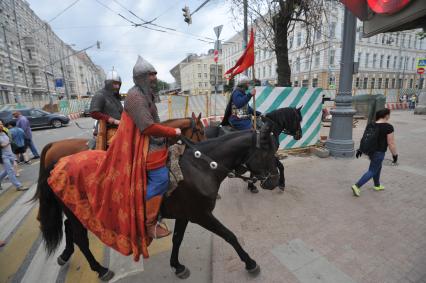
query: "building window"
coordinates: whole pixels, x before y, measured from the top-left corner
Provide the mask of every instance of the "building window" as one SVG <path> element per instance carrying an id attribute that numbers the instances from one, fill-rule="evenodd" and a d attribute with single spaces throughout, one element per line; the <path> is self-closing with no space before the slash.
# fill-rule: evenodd
<path id="1" fill-rule="evenodd" d="M 408 48 L 411 48 L 411 40 L 412 36 L 410 34 L 408 37 Z"/>
<path id="2" fill-rule="evenodd" d="M 335 38 L 336 32 L 336 22 L 331 22 L 330 29 L 330 38 Z"/>
<path id="3" fill-rule="evenodd" d="M 302 87 L 308 87 L 309 85 L 309 81 L 305 79 L 306 80 L 302 80 Z"/>
<path id="4" fill-rule="evenodd" d="M 316 32 L 316 39 L 319 40 L 321 39 L 321 31 L 319 28 Z"/>
<path id="5" fill-rule="evenodd" d="M 333 50 L 330 50 L 330 52 L 329 65 L 333 66 L 335 62 L 335 50 L 331 49 Z"/>
<path id="6" fill-rule="evenodd" d="M 201 64 L 196 65 L 198 66 L 198 71 L 201 71 Z"/>
<path id="7" fill-rule="evenodd" d="M 36 76 L 34 72 L 31 73 L 33 84 L 36 85 Z"/>
<path id="8" fill-rule="evenodd" d="M 288 47 L 290 50 L 293 46 L 293 36 L 291 36 L 288 41 Z"/>
<path id="9" fill-rule="evenodd" d="M 382 88 L 382 83 L 383 79 L 381 77 L 380 79 L 379 77 L 378 82 L 377 88 L 380 89 Z"/>
<path id="10" fill-rule="evenodd" d="M 386 68 L 389 69 L 390 67 L 391 56 L 389 55 L 388 54 L 387 59 Z"/>
<path id="11" fill-rule="evenodd" d="M 272 67 L 270 64 L 268 68 L 269 70 L 268 69 L 269 77 L 270 79 L 272 76 Z"/>
<path id="12" fill-rule="evenodd" d="M 298 87 L 299 85 L 298 81 L 295 81 L 294 83 L 294 87 Z"/>
<path id="13" fill-rule="evenodd" d="M 399 57 L 395 56 L 394 55 L 393 68 L 394 69 L 396 69 L 397 59 Z"/>
<path id="14" fill-rule="evenodd" d="M 403 48 L 404 46 L 405 48 L 405 34 L 402 34 L 401 44 Z"/>
<path id="15" fill-rule="evenodd" d="M 373 68 L 376 68 L 377 54 L 373 54 Z"/>
<path id="16" fill-rule="evenodd" d="M 366 52 L 365 61 L 365 67 L 368 68 L 369 60 L 369 55 L 371 54 L 367 53 Z"/>
<path id="17" fill-rule="evenodd" d="M 327 82 L 329 82 L 329 86 L 335 86 L 335 77 L 329 77 L 329 81 Z"/>
<path id="18" fill-rule="evenodd" d="M 208 76 L 208 74 L 206 73 L 204 73 L 204 78 L 207 78 Z"/>
<path id="19" fill-rule="evenodd" d="M 320 64 L 320 52 L 316 52 L 315 57 L 315 66 L 317 66 L 317 68 Z"/>
<path id="20" fill-rule="evenodd" d="M 202 75 L 203 74 L 199 73 L 198 74 L 198 78 L 202 78 L 201 74 Z"/>
<path id="21" fill-rule="evenodd" d="M 204 64 L 204 71 L 207 71 L 207 64 Z"/>
<path id="22" fill-rule="evenodd" d="M 410 81 L 409 88 L 413 88 L 413 79 L 410 79 Z"/>
<path id="23" fill-rule="evenodd" d="M 363 89 L 367 89 L 368 83 L 368 79 L 366 76 L 363 80 Z"/>
<path id="24" fill-rule="evenodd" d="M 399 60 L 399 69 L 403 69 L 402 68 L 403 57 L 400 57 Z"/>
<path id="25" fill-rule="evenodd" d="M 265 67 L 262 68 L 263 72 L 262 74 L 264 75 L 261 77 L 265 78 L 266 76 Z"/>
<path id="26" fill-rule="evenodd" d="M 360 88 L 360 79 L 361 78 L 357 77 L 355 82 L 355 86 L 356 88 Z"/>
<path id="27" fill-rule="evenodd" d="M 297 35 L 297 46 L 299 47 L 301 44 L 302 39 L 302 35 L 301 32 L 298 32 Z"/>
<path id="28" fill-rule="evenodd" d="M 298 56 L 296 59 L 296 71 L 299 72 L 300 72 L 300 59 Z"/>
<path id="29" fill-rule="evenodd" d="M 309 68 L 310 61 L 311 59 L 310 58 L 306 58 L 305 61 L 305 70 L 308 70 Z"/>
<path id="30" fill-rule="evenodd" d="M 208 87 L 208 83 L 206 82 L 204 84 L 206 89 Z"/>
<path id="31" fill-rule="evenodd" d="M 394 89 L 395 87 L 396 79 L 394 78 L 393 77 L 392 82 L 391 88 Z"/>
<path id="32" fill-rule="evenodd" d="M 318 78 L 313 78 L 312 83 L 312 87 L 318 87 Z"/>
<path id="33" fill-rule="evenodd" d="M 375 78 L 372 78 L 371 81 L 370 88 L 373 89 L 375 88 Z"/>
<path id="34" fill-rule="evenodd" d="M 361 59 L 362 53 L 360 52 L 358 52 L 358 56 L 357 59 L 358 57 L 357 62 L 360 63 L 361 63 Z"/>
<path id="35" fill-rule="evenodd" d="M 389 87 L 389 78 L 386 78 L 385 81 L 385 89 L 388 89 Z"/>
<path id="36" fill-rule="evenodd" d="M 32 53 L 30 49 L 27 49 L 28 53 L 28 56 L 30 60 L 34 59 L 32 57 Z"/>
<path id="37" fill-rule="evenodd" d="M 384 55 L 381 55 L 380 57 L 379 68 L 382 68 L 383 67 Z"/>
<path id="38" fill-rule="evenodd" d="M 199 85 L 200 89 L 202 87 L 202 83 L 200 81 Z"/>

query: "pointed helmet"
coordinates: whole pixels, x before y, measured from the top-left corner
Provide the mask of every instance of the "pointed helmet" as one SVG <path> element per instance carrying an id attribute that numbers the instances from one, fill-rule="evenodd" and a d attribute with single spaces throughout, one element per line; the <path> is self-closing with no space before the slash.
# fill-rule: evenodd
<path id="1" fill-rule="evenodd" d="M 157 73 L 157 72 L 151 63 L 150 63 L 144 59 L 140 56 L 139 55 L 136 63 L 133 69 L 133 77 L 145 76 L 149 74 L 150 73 Z"/>
<path id="2" fill-rule="evenodd" d="M 106 74 L 106 79 L 104 80 L 109 81 L 122 82 L 121 78 L 117 72 L 114 69 L 110 71 Z"/>

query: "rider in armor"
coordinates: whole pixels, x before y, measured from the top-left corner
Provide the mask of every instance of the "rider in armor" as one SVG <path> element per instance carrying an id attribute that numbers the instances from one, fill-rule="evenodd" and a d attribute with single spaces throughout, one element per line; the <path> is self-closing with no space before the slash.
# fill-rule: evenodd
<path id="1" fill-rule="evenodd" d="M 159 124 L 160 121 L 157 108 L 155 104 L 159 99 L 155 92 L 157 81 L 157 72 L 151 64 L 139 56 L 136 64 L 133 69 L 133 78 L 135 85 L 129 90 L 125 100 L 124 109 L 144 136 L 149 136 L 149 143 L 145 166 L 147 171 L 147 178 L 146 201 L 145 207 L 146 215 L 146 228 L 148 235 L 153 238 L 161 238 L 169 235 L 171 233 L 166 229 L 158 224 L 158 215 L 160 208 L 163 195 L 167 192 L 169 181 L 169 172 L 166 166 L 168 153 L 166 141 L 165 137 L 174 137 L 181 134 L 180 129 L 163 126 Z"/>
<path id="2" fill-rule="evenodd" d="M 238 130 L 244 130 L 253 128 L 252 120 L 253 110 L 248 104 L 252 97 L 256 95 L 256 89 L 250 85 L 250 79 L 244 75 L 240 75 L 237 81 L 237 85 L 233 92 L 232 92 L 230 100 L 226 108 L 224 118 L 222 122 L 222 126 L 229 125 Z M 260 112 L 256 112 L 257 116 L 261 114 Z"/>
<path id="3" fill-rule="evenodd" d="M 115 70 L 111 70 L 106 77 L 104 88 L 95 94 L 91 101 L 90 112 L 91 117 L 99 121 L 98 129 L 98 135 L 96 148 L 106 150 L 106 148 L 111 142 L 111 140 L 117 130 L 123 109 L 120 99 L 119 91 L 121 86 L 121 78 Z M 104 134 L 103 131 L 107 131 Z M 100 139 L 106 139 L 104 141 Z"/>

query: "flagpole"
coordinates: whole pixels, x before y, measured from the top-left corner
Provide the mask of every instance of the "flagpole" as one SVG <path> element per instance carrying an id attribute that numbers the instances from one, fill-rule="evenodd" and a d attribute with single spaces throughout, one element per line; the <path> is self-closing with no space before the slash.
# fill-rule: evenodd
<path id="1" fill-rule="evenodd" d="M 256 93 L 253 97 L 253 103 L 254 121 L 253 125 L 256 132 L 257 128 L 257 124 L 256 109 Z M 255 77 L 255 69 L 254 64 L 255 66 L 255 61 L 256 57 L 254 55 L 254 59 L 252 67 L 252 79 L 255 87 L 256 82 Z M 254 34 L 253 26 L 253 23 L 251 23 L 251 29 Z M 253 44 L 253 53 L 255 50 L 255 44 Z"/>

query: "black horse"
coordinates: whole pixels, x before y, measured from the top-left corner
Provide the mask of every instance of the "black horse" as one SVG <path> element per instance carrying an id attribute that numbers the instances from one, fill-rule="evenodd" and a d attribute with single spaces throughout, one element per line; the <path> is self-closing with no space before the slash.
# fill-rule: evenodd
<path id="1" fill-rule="evenodd" d="M 238 132 L 224 136 L 194 144 L 186 138 L 181 138 L 187 146 L 180 160 L 180 164 L 184 178 L 173 193 L 164 199 L 161 210 L 162 217 L 176 219 L 175 229 L 173 236 L 173 246 L 170 264 L 179 278 L 189 277 L 190 271 L 178 261 L 179 250 L 188 221 L 196 223 L 223 238 L 233 246 L 244 263 L 247 271 L 256 275 L 260 270 L 256 262 L 242 248 L 235 235 L 216 219 L 212 213 L 220 185 L 230 172 L 243 164 L 261 181 L 264 188 L 269 189 L 276 186 L 278 181 L 277 169 L 274 162 L 274 155 L 278 146 L 277 140 L 273 134 L 273 122 L 266 122 L 259 132 L 247 131 Z M 65 222 L 65 232 L 72 227 L 74 239 L 88 261 L 92 270 L 98 273 L 101 280 L 108 280 L 112 278 L 113 272 L 102 266 L 95 259 L 90 251 L 87 239 L 87 231 L 73 214 L 55 195 L 46 181 L 39 184 L 40 218 L 42 234 L 47 249 L 50 255 L 58 246 L 62 237 L 62 217 L 63 211 L 68 218 Z M 66 251 L 60 256 L 61 260 L 68 261 L 73 252 L 73 238 L 66 238 Z"/>
<path id="2" fill-rule="evenodd" d="M 302 133 L 301 124 L 302 120 L 301 107 L 297 108 L 288 107 L 286 108 L 280 108 L 261 116 L 260 115 L 261 121 L 268 121 L 272 123 L 274 136 L 279 140 L 279 135 L 282 133 L 293 136 L 296 141 L 302 138 Z M 207 138 L 214 138 L 237 130 L 235 130 L 229 127 L 224 127 L 220 126 L 211 126 L 206 128 L 205 131 Z M 280 174 L 278 187 L 283 191 L 285 188 L 285 182 L 284 167 L 277 157 L 275 161 Z M 243 177 L 239 177 L 248 182 L 248 189 L 252 192 L 256 193 L 258 192 L 255 186 L 255 182 L 257 181 L 250 177 L 251 178 Z M 243 167 L 236 171 L 237 178 L 246 172 Z"/>

